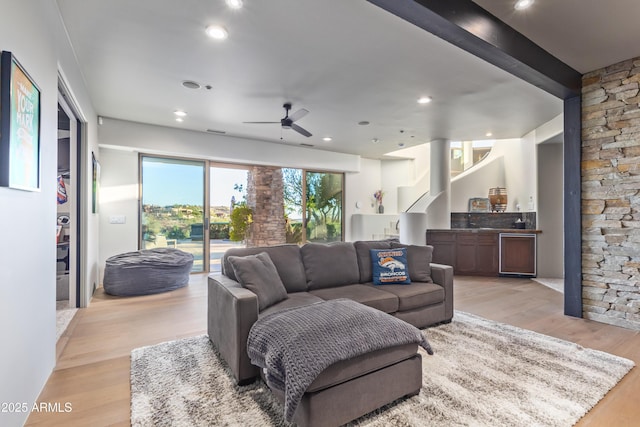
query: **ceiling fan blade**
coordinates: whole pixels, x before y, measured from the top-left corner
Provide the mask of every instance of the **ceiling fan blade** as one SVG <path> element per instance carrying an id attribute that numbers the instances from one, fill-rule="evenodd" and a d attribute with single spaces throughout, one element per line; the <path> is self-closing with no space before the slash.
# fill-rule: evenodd
<path id="1" fill-rule="evenodd" d="M 280 123 L 280 121 L 245 121 L 241 123 L 250 124 L 271 124 Z"/>
<path id="2" fill-rule="evenodd" d="M 309 111 L 303 108 L 304 109 L 300 109 L 287 117 L 293 122 L 297 121 L 298 120 L 305 116 L 309 113 Z"/>
<path id="3" fill-rule="evenodd" d="M 310 132 L 303 128 L 299 126 L 294 123 L 291 124 L 291 129 L 292 129 L 306 137 L 311 137 L 312 135 Z"/>

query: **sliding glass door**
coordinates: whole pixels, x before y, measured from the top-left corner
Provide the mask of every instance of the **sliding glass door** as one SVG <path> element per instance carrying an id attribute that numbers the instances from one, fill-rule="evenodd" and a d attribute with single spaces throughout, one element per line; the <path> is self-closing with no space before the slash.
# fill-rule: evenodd
<path id="1" fill-rule="evenodd" d="M 307 172 L 305 173 L 306 201 L 306 235 L 307 241 L 316 242 L 325 242 L 338 241 L 342 240 L 343 174 L 339 173 L 315 172 Z"/>
<path id="2" fill-rule="evenodd" d="M 217 165 L 210 166 L 210 183 L 209 187 L 210 201 L 210 224 L 209 229 L 210 241 L 209 245 L 210 259 L 209 272 L 221 272 L 221 258 L 225 251 L 232 247 L 244 246 L 244 242 L 231 241 L 230 236 L 230 217 L 235 207 L 240 206 L 246 203 L 246 194 L 248 171 L 245 166 Z"/>
<path id="3" fill-rule="evenodd" d="M 194 254 L 193 272 L 206 272 L 205 257 L 205 239 L 204 226 L 207 218 L 205 208 L 205 161 L 190 160 L 145 156 L 141 156 L 140 166 L 141 170 L 141 249 L 168 247 L 176 248 Z"/>
<path id="4" fill-rule="evenodd" d="M 340 241 L 343 237 L 343 173 L 338 173 L 307 171 L 298 169 L 283 169 L 285 213 L 287 217 L 287 242 L 292 243 Z"/>
<path id="5" fill-rule="evenodd" d="M 145 155 L 140 155 L 141 194 L 140 219 L 140 249 L 166 247 L 176 248 L 194 254 L 193 272 L 217 272 L 221 270 L 220 259 L 227 249 L 246 244 L 230 239 L 230 221 L 235 208 L 246 203 L 248 171 L 246 166 L 219 164 L 204 160 L 182 159 Z M 294 243 L 339 241 L 343 239 L 343 174 L 295 169 L 283 169 L 285 214 L 287 218 L 286 229 L 287 242 Z"/>

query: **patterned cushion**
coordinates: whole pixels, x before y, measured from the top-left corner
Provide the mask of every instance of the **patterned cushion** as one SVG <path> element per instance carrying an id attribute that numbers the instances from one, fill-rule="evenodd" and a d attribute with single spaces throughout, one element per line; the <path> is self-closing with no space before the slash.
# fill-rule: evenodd
<path id="1" fill-rule="evenodd" d="M 394 284 L 411 284 L 407 263 L 407 248 L 396 248 L 394 249 L 370 249 L 373 271 L 373 282 L 375 285 Z"/>
<path id="2" fill-rule="evenodd" d="M 387 240 L 383 240 L 379 241 L 357 241 L 353 243 L 356 250 L 359 270 L 360 274 L 360 283 L 365 283 L 372 282 L 372 273 L 373 275 L 370 249 L 387 249 L 391 248 L 391 241 Z"/>

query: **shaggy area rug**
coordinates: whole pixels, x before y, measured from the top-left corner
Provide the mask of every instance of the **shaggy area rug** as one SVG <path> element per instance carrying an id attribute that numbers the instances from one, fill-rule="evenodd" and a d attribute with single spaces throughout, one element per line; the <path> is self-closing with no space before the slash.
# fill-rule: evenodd
<path id="1" fill-rule="evenodd" d="M 426 329 L 425 333 L 435 351 L 435 356 L 428 356 L 422 349 L 423 365 L 423 388 L 418 396 L 399 400 L 353 422 L 355 426 L 571 426 L 585 414 L 635 365 L 632 361 L 554 338 L 456 311 L 453 323 Z M 231 375 L 206 336 L 199 336 L 136 349 L 131 353 L 131 424 L 135 426 L 284 426 L 282 407 L 261 380 L 242 388 L 234 385 Z"/>

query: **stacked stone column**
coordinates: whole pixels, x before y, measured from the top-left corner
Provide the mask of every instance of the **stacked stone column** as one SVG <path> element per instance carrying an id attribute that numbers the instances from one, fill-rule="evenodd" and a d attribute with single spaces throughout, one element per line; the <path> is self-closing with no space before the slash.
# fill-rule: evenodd
<path id="1" fill-rule="evenodd" d="M 254 166 L 249 169 L 247 188 L 247 205 L 253 209 L 253 221 L 246 242 L 248 247 L 276 245 L 286 243 L 283 189 L 283 179 L 281 167 Z"/>
<path id="2" fill-rule="evenodd" d="M 584 75 L 582 94 L 582 237 L 583 308 L 584 317 L 606 323 L 640 330 L 640 90 L 640 58 L 635 58 Z"/>

